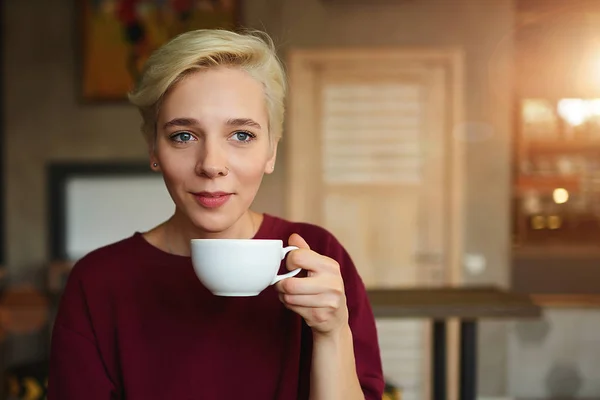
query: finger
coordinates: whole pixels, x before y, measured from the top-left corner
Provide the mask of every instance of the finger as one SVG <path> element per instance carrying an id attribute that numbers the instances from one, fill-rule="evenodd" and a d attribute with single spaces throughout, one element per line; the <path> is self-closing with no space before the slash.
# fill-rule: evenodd
<path id="1" fill-rule="evenodd" d="M 288 245 L 290 245 L 298 247 L 301 249 L 310 249 L 310 247 L 306 241 L 298 234 L 294 233 L 289 237 L 288 241 Z"/>
<path id="2" fill-rule="evenodd" d="M 301 268 L 305 270 L 315 272 L 324 271 L 335 272 L 339 271 L 339 266 L 336 261 L 328 257 L 319 254 L 309 249 L 298 249 L 300 250 L 295 250 L 288 254 L 286 261 L 286 266 L 288 270 L 293 270 L 297 268 Z"/>
<path id="3" fill-rule="evenodd" d="M 315 308 L 321 308 L 330 310 L 334 310 L 340 307 L 340 300 L 336 296 L 324 294 L 310 295 L 301 295 L 281 294 L 280 297 L 283 303 L 287 305 L 296 307 Z"/>
<path id="4" fill-rule="evenodd" d="M 290 303 L 285 301 L 285 294 L 279 294 L 279 298 L 282 303 L 285 307 L 298 313 L 303 316 L 307 316 L 311 313 L 317 310 L 332 310 L 327 307 L 318 307 L 298 305 Z"/>
<path id="5" fill-rule="evenodd" d="M 332 310 L 327 308 L 320 308 L 308 307 L 289 305 L 284 303 L 284 306 L 288 309 L 302 317 L 307 323 L 311 327 L 321 323 L 325 323 L 327 320 L 331 319 L 332 314 Z"/>
<path id="6" fill-rule="evenodd" d="M 276 284 L 276 290 L 282 293 L 289 294 L 306 295 L 317 294 L 331 291 L 331 286 L 318 277 L 297 278 L 288 278 L 281 281 Z"/>

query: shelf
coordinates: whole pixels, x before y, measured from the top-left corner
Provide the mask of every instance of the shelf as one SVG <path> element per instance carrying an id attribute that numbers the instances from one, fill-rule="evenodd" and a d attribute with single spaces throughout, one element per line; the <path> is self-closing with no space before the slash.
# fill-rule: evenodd
<path id="1" fill-rule="evenodd" d="M 525 192 L 533 190 L 548 193 L 552 193 L 557 188 L 563 188 L 572 193 L 577 192 L 581 190 L 581 177 L 574 175 L 566 175 L 564 176 L 518 176 L 516 179 L 516 190 L 517 194 L 522 194 Z"/>
<path id="2" fill-rule="evenodd" d="M 530 141 L 524 140 L 518 145 L 522 150 L 527 152 L 542 153 L 562 153 L 560 154 L 569 153 L 600 153 L 600 140 L 594 141 L 587 141 L 578 140 L 568 141 L 564 140 L 558 141 L 538 141 L 540 140 Z"/>
<path id="3" fill-rule="evenodd" d="M 600 261 L 600 245 L 523 245 L 519 246 L 513 246 L 512 251 L 512 258 L 525 259 L 566 258 L 584 258 L 588 259 L 593 258 L 598 258 Z"/>

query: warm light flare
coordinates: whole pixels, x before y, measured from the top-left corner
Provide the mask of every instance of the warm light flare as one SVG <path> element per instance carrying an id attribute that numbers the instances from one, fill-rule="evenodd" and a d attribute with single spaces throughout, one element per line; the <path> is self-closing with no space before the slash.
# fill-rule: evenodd
<path id="1" fill-rule="evenodd" d="M 563 188 L 555 188 L 553 192 L 553 199 L 556 204 L 563 204 L 567 202 L 569 198 L 569 194 L 567 190 Z"/>
<path id="2" fill-rule="evenodd" d="M 569 99 L 561 99 L 558 103 L 558 113 L 568 124 L 575 127 L 581 125 L 591 118 L 596 117 L 600 117 L 600 99 L 592 99 L 588 100 L 582 99 L 575 99 L 571 98 Z"/>

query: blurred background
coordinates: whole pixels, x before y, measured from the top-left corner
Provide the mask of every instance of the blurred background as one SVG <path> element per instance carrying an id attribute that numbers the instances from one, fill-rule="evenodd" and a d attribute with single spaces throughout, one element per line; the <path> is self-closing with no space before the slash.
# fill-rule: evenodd
<path id="1" fill-rule="evenodd" d="M 390 399 L 600 399 L 600 0 L 591 0 L 21 0 L 1 1 L 0 250 L 0 369 L 3 399 L 45 399 L 46 362 L 53 312 L 72 263 L 92 249 L 154 226 L 170 215 L 173 208 L 160 178 L 150 172 L 138 114 L 125 98 L 149 52 L 173 36 L 188 29 L 243 26 L 265 30 L 273 37 L 289 74 L 291 88 L 286 125 L 275 174 L 265 178 L 254 209 L 287 218 L 319 223 L 334 233 L 348 249 L 373 297 Z"/>

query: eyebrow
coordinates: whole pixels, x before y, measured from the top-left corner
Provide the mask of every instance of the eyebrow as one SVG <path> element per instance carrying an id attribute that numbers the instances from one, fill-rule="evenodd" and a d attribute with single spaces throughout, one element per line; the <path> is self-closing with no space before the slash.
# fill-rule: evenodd
<path id="1" fill-rule="evenodd" d="M 196 126 L 199 125 L 199 121 L 195 119 L 191 118 L 174 118 L 164 124 L 163 129 L 165 129 L 173 127 L 188 127 L 196 125 Z"/>
<path id="2" fill-rule="evenodd" d="M 234 119 L 230 119 L 227 121 L 227 125 L 232 126 L 239 127 L 244 126 L 253 127 L 257 129 L 262 129 L 260 124 L 253 120 L 249 118 L 236 118 Z"/>
<path id="3" fill-rule="evenodd" d="M 201 125 L 199 121 L 193 118 L 175 118 L 163 124 L 163 129 L 166 129 L 174 127 L 188 127 Z M 230 126 L 236 127 L 240 127 L 244 126 L 253 127 L 257 129 L 262 129 L 261 125 L 257 122 L 249 118 L 232 118 L 227 120 L 226 124 Z"/>

